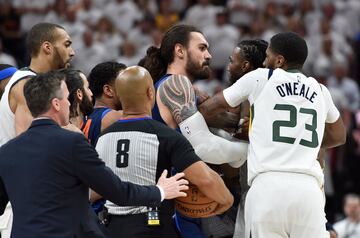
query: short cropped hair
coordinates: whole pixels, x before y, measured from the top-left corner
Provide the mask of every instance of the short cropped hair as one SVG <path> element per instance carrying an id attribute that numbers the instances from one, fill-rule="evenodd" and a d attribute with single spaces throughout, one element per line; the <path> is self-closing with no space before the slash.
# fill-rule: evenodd
<path id="1" fill-rule="evenodd" d="M 31 113 L 34 118 L 46 112 L 50 109 L 52 99 L 57 98 L 61 100 L 64 96 L 61 87 L 61 82 L 65 80 L 65 74 L 55 71 L 49 71 L 51 72 L 36 75 L 30 79 L 25 83 L 24 90 L 24 94 L 26 101 L 28 107 Z"/>
<path id="2" fill-rule="evenodd" d="M 113 62 L 104 62 L 96 65 L 91 71 L 88 78 L 89 83 L 89 87 L 92 92 L 95 99 L 99 97 L 103 94 L 103 88 L 105 84 L 110 84 L 114 82 L 116 78 L 120 71 L 126 68 L 126 65 L 121 63 Z"/>
<path id="3" fill-rule="evenodd" d="M 61 26 L 56 24 L 50 23 L 38 23 L 32 27 L 27 37 L 27 46 L 31 57 L 35 57 L 39 54 L 41 45 L 45 42 L 47 41 L 51 43 L 53 43 L 56 41 L 57 35 L 55 31 L 57 28 L 61 29 L 65 29 Z"/>
<path id="4" fill-rule="evenodd" d="M 274 52 L 283 56 L 287 62 L 288 66 L 302 67 L 307 57 L 308 51 L 307 45 L 304 39 L 297 34 L 293 32 L 285 32 L 274 35 L 271 39 L 269 48 Z"/>

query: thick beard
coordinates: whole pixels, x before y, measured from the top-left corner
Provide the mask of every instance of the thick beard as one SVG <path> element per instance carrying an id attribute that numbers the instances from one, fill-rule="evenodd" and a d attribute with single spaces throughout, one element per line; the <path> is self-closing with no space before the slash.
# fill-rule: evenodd
<path id="1" fill-rule="evenodd" d="M 90 115 L 93 111 L 93 105 L 91 101 L 85 93 L 84 91 L 83 94 L 84 96 L 82 101 L 79 106 L 80 110 L 84 116 Z"/>
<path id="2" fill-rule="evenodd" d="M 233 84 L 240 78 L 245 74 L 241 72 L 237 72 L 235 73 L 230 73 L 229 78 L 230 83 L 231 85 Z"/>
<path id="3" fill-rule="evenodd" d="M 209 78 L 210 74 L 210 70 L 209 66 L 204 68 L 205 67 L 203 67 L 206 62 L 203 63 L 203 65 L 198 65 L 193 59 L 190 53 L 187 55 L 189 56 L 188 60 L 186 64 L 186 71 L 189 77 L 191 77 L 192 80 L 199 79 L 205 79 Z"/>

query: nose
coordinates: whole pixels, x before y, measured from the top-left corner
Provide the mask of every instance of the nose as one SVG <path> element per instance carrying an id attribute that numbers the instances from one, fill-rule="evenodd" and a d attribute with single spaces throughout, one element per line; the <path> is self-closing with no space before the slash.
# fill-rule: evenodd
<path id="1" fill-rule="evenodd" d="M 75 56 L 75 52 L 73 48 L 71 46 L 70 53 L 70 57 L 74 57 Z"/>
<path id="2" fill-rule="evenodd" d="M 206 59 L 210 60 L 212 57 L 208 50 L 207 49 L 205 56 Z"/>

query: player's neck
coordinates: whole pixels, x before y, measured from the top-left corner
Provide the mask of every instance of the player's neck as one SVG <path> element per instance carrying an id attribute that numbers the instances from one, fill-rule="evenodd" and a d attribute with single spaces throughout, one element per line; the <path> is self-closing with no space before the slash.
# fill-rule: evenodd
<path id="1" fill-rule="evenodd" d="M 106 99 L 102 97 L 98 98 L 96 98 L 94 106 L 94 108 L 99 108 L 104 107 L 109 108 L 114 110 L 118 110 L 112 102 L 111 104 L 111 101 Z"/>
<path id="2" fill-rule="evenodd" d="M 52 69 L 50 65 L 47 61 L 42 60 L 38 57 L 36 58 L 32 58 L 30 63 L 29 68 L 36 73 L 44 73 L 48 72 Z"/>
<path id="3" fill-rule="evenodd" d="M 167 74 L 170 74 L 183 75 L 189 78 L 192 83 L 193 79 L 190 75 L 187 74 L 185 66 L 179 63 L 180 62 L 175 62 L 171 64 L 170 64 L 167 69 Z"/>
<path id="4" fill-rule="evenodd" d="M 81 128 L 81 125 L 83 121 L 83 116 L 81 112 L 80 115 L 76 116 L 77 117 L 70 118 L 70 123 L 74 125 L 78 128 Z"/>

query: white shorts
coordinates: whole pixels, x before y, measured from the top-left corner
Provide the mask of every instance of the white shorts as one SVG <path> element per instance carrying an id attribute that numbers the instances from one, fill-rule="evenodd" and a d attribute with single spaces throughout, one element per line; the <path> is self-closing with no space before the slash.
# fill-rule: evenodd
<path id="1" fill-rule="evenodd" d="M 250 238 L 250 233 L 252 238 L 328 238 L 329 234 L 326 230 L 325 223 L 326 223 L 323 194 L 316 179 L 309 175 L 297 173 L 275 172 L 267 172 L 259 175 L 255 178 L 246 197 L 245 208 L 245 237 Z"/>

